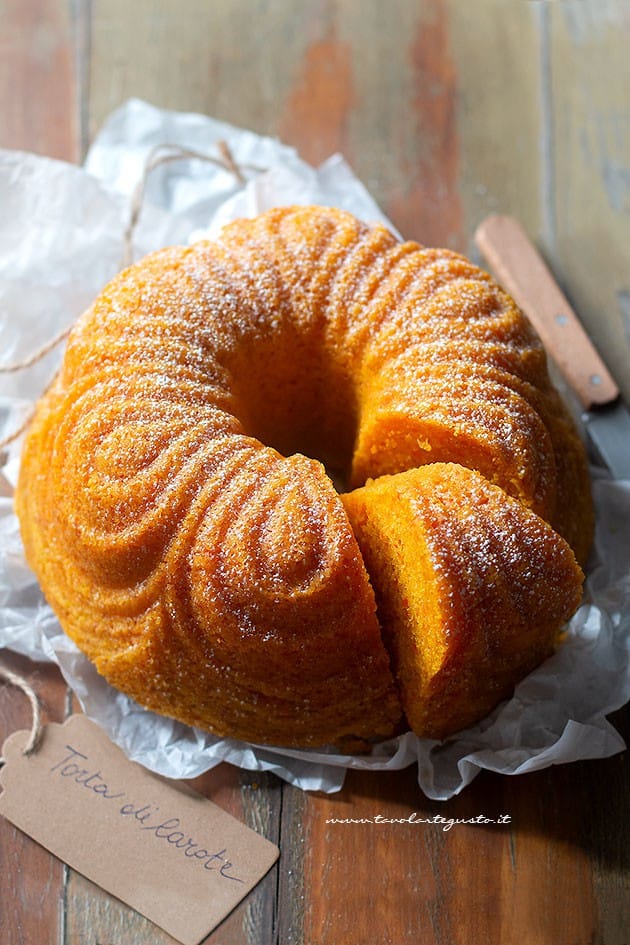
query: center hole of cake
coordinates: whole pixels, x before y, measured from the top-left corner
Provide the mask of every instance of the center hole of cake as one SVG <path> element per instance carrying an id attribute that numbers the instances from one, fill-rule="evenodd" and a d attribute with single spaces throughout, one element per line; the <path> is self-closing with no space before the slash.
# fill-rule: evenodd
<path id="1" fill-rule="evenodd" d="M 281 366 L 270 359 L 265 370 L 261 364 L 250 362 L 247 371 L 239 374 L 237 386 L 241 409 L 239 416 L 246 433 L 285 456 L 300 453 L 322 463 L 338 492 L 347 491 L 357 426 L 356 398 L 350 381 L 332 370 L 325 370 L 320 363 L 309 377 L 298 363 L 286 361 Z"/>

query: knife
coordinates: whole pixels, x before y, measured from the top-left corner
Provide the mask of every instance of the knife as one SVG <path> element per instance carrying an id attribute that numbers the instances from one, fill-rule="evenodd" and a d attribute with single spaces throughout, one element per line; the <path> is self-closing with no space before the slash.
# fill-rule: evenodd
<path id="1" fill-rule="evenodd" d="M 489 263 L 499 281 L 529 318 L 571 388 L 578 398 L 584 411 L 581 418 L 598 455 L 616 479 L 630 479 L 630 415 L 621 398 L 619 389 L 546 264 L 518 221 L 508 216 L 494 215 L 482 222 L 475 234 L 475 242 Z"/>

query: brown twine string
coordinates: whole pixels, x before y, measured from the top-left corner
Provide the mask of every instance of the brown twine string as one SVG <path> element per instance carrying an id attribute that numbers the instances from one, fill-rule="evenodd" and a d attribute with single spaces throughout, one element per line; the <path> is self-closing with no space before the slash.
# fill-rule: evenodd
<path id="1" fill-rule="evenodd" d="M 124 236 L 125 249 L 123 259 L 123 267 L 130 265 L 133 260 L 133 235 L 137 226 L 143 204 L 147 182 L 151 172 L 160 166 L 184 160 L 195 160 L 221 167 L 234 175 L 239 185 L 244 186 L 247 181 L 243 171 L 247 170 L 259 173 L 264 169 L 254 165 L 238 165 L 233 156 L 227 142 L 220 140 L 216 145 L 219 157 L 177 145 L 163 144 L 155 146 L 147 157 L 142 174 L 131 196 L 129 221 Z"/>
<path id="2" fill-rule="evenodd" d="M 247 181 L 243 170 L 261 173 L 264 169 L 255 165 L 238 165 L 233 156 L 227 142 L 221 140 L 216 143 L 218 157 L 177 145 L 165 144 L 158 145 L 149 152 L 145 161 L 142 174 L 131 195 L 129 220 L 123 236 L 123 255 L 121 268 L 127 267 L 133 260 L 133 238 L 143 206 L 147 181 L 153 170 L 162 165 L 184 160 L 196 160 L 212 164 L 223 168 L 234 175 L 239 185 L 244 186 Z M 72 326 L 68 326 L 26 359 L 0 366 L 0 374 L 14 373 L 28 368 L 38 363 L 64 340 L 69 336 Z M 29 427 L 34 415 L 33 410 L 18 428 L 0 440 L 0 468 L 6 460 L 5 448 L 17 439 Z M 57 375 L 55 374 L 51 382 L 53 383 Z"/>
<path id="3" fill-rule="evenodd" d="M 23 422 L 14 430 L 9 434 L 1 439 L 0 440 L 0 468 L 5 465 L 8 455 L 5 451 L 7 446 L 8 446 L 20 437 L 28 428 L 33 420 L 34 412 L 32 409 Z"/>
<path id="4" fill-rule="evenodd" d="M 36 692 L 24 678 L 1 665 L 0 666 L 0 678 L 6 682 L 20 689 L 26 695 L 30 702 L 32 710 L 32 720 L 29 738 L 23 750 L 23 754 L 27 756 L 32 754 L 37 748 L 42 737 L 43 729 L 41 718 L 41 708 Z M 5 759 L 0 756 L 0 766 L 5 763 Z"/>
<path id="5" fill-rule="evenodd" d="M 39 362 L 57 346 L 62 341 L 67 338 L 71 330 L 71 327 L 67 327 L 47 342 L 38 350 L 21 361 L 11 362 L 6 365 L 0 365 L 0 372 L 5 374 L 17 372 L 28 368 Z"/>
<path id="6" fill-rule="evenodd" d="M 32 409 L 21 424 L 9 434 L 0 440 L 0 470 L 5 464 L 9 455 L 5 451 L 7 446 L 19 438 L 19 436 L 27 430 L 31 423 L 36 411 Z M 69 327 L 65 332 L 59 335 L 49 343 L 47 347 L 51 350 L 57 344 L 62 340 L 64 335 L 67 336 L 71 330 Z M 57 378 L 59 372 L 57 370 L 42 392 L 40 396 L 44 396 L 50 389 Z M 41 348 L 37 355 L 43 357 Z M 34 359 L 27 359 L 31 361 Z"/>

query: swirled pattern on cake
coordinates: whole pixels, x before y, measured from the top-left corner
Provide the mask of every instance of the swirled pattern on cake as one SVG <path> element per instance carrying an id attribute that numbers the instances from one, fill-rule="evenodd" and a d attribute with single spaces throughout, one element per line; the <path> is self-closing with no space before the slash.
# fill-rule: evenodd
<path id="1" fill-rule="evenodd" d="M 123 272 L 108 285 L 71 333 L 60 374 L 40 402 L 24 448 L 16 500 L 27 557 L 63 627 L 112 684 L 153 710 L 223 736 L 279 745 L 360 747 L 412 726 L 420 734 L 448 734 L 482 715 L 552 648 L 559 629 L 578 605 L 582 575 L 571 550 L 583 564 L 591 541 L 592 511 L 584 449 L 548 376 L 544 351 L 527 319 L 489 276 L 454 252 L 398 242 L 384 227 L 367 225 L 336 209 L 283 208 L 227 226 L 217 241 L 159 251 Z M 455 638 L 459 673 L 411 671 L 412 652 L 422 667 L 423 631 L 409 631 L 405 581 L 414 587 L 414 608 L 431 614 L 429 649 L 442 632 L 446 652 Z M 495 528 L 511 555 L 492 555 L 492 581 L 472 552 Z M 432 535 L 437 482 L 444 498 L 438 538 Z M 358 492 L 340 498 L 329 476 L 331 470 Z M 446 560 L 455 561 L 446 584 L 429 578 Z M 472 630 L 458 601 L 479 602 Z M 447 620 L 442 596 L 447 585 L 452 605 Z M 459 683 L 473 677 L 486 695 Z M 416 567 L 408 550 L 423 547 Z M 508 625 L 518 610 L 518 634 Z"/>

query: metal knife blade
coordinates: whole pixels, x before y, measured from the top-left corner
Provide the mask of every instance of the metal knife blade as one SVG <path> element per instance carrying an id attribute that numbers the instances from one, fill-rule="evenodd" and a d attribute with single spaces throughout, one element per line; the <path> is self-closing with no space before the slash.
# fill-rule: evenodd
<path id="1" fill-rule="evenodd" d="M 584 408 L 583 422 L 597 453 L 616 479 L 630 479 L 630 415 L 621 398 L 619 389 L 549 269 L 517 220 L 508 216 L 495 215 L 488 218 L 479 226 L 475 234 L 475 241 L 501 283 L 528 317 L 538 332 L 545 346 Z"/>

